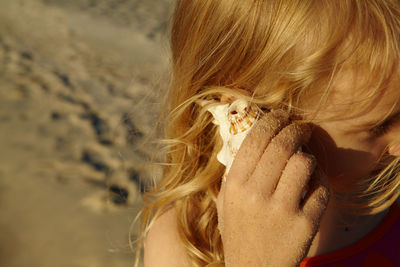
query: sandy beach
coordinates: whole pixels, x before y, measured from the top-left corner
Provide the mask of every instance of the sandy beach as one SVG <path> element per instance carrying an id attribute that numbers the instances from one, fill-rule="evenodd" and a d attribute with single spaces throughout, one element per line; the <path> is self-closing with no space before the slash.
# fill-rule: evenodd
<path id="1" fill-rule="evenodd" d="M 0 266 L 15 267 L 19 266 L 40 267 L 69 267 L 132 266 L 134 256 L 128 243 L 130 227 L 142 203 L 141 194 L 148 188 L 151 179 L 159 177 L 160 169 L 148 164 L 152 150 L 152 135 L 163 93 L 168 83 L 168 57 L 167 24 L 173 4 L 173 0 L 81 0 L 77 1 L 55 0 L 0 0 L 0 237 Z M 132 239 L 137 233 L 137 227 L 132 228 Z"/>

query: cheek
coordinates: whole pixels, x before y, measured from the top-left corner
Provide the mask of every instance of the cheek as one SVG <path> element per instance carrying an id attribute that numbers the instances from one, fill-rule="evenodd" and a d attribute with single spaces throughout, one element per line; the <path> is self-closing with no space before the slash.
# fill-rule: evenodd
<path id="1" fill-rule="evenodd" d="M 316 127 L 311 138 L 309 145 L 311 152 L 315 155 L 318 160 L 318 162 L 327 175 L 331 184 L 340 184 L 344 186 L 348 183 L 366 176 L 372 172 L 376 167 L 376 163 L 379 159 L 385 148 L 385 144 L 378 142 L 372 142 L 360 141 L 361 139 L 354 136 L 345 136 L 338 131 L 327 127 Z"/>

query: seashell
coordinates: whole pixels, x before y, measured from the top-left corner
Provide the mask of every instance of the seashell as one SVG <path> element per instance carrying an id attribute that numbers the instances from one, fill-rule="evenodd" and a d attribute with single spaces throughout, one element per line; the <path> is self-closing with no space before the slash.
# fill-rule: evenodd
<path id="1" fill-rule="evenodd" d="M 256 107 L 247 103 L 247 101 L 239 99 L 233 102 L 230 106 L 228 110 L 228 120 L 230 121 L 230 125 L 229 132 L 234 135 L 245 131 L 251 128 L 255 121 L 259 118 L 260 114 Z"/>
<path id="2" fill-rule="evenodd" d="M 245 100 L 239 99 L 230 104 L 226 104 L 212 105 L 206 109 L 213 115 L 214 119 L 213 123 L 219 126 L 219 132 L 224 144 L 217 155 L 217 160 L 226 166 L 225 173 L 222 180 L 226 180 L 227 175 L 241 145 L 244 139 L 253 125 L 259 118 L 261 113 L 260 113 L 255 105 L 251 105 Z"/>

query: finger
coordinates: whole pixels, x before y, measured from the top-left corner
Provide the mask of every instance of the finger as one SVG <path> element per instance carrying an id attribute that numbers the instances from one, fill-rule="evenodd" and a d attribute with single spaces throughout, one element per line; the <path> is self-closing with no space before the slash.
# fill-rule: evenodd
<path id="1" fill-rule="evenodd" d="M 308 189 L 306 194 L 301 204 L 302 206 L 302 211 L 305 216 L 312 222 L 317 225 L 323 214 L 328 204 L 329 200 L 329 188 L 326 177 L 321 170 L 317 167 L 312 176 L 310 180 Z"/>
<path id="2" fill-rule="evenodd" d="M 252 183 L 260 190 L 262 190 L 263 195 L 269 195 L 273 194 L 288 160 L 293 154 L 299 150 L 300 146 L 309 140 L 311 133 L 311 127 L 307 124 L 293 123 L 286 127 L 275 137 L 272 140 L 265 150 L 254 171 L 252 177 Z"/>
<path id="3" fill-rule="evenodd" d="M 236 182 L 241 185 L 246 180 L 254 170 L 265 149 L 274 136 L 279 133 L 280 130 L 289 124 L 289 117 L 286 112 L 279 110 L 275 110 L 264 115 L 261 119 L 257 121 L 244 140 L 234 160 L 227 179 L 227 184 Z"/>
<path id="4" fill-rule="evenodd" d="M 302 195 L 306 188 L 312 174 L 315 168 L 316 163 L 315 159 L 312 155 L 301 152 L 293 154 L 287 163 L 274 193 L 274 198 L 284 207 L 290 210 L 298 211 L 300 207 L 300 203 L 302 199 Z"/>

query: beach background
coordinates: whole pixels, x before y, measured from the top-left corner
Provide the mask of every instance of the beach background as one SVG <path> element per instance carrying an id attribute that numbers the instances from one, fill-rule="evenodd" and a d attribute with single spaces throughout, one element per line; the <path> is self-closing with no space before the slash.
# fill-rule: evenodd
<path id="1" fill-rule="evenodd" d="M 129 245 L 129 231 L 133 240 L 137 233 L 137 225 L 131 226 L 142 203 L 141 194 L 147 190 L 152 178 L 157 179 L 160 174 L 160 168 L 147 164 L 152 154 L 152 136 L 163 94 L 168 83 L 168 47 L 167 24 L 173 8 L 173 0 L 0 0 L 0 212 L 0 266 L 13 267 L 68 267 L 133 266 L 134 255 Z"/>

